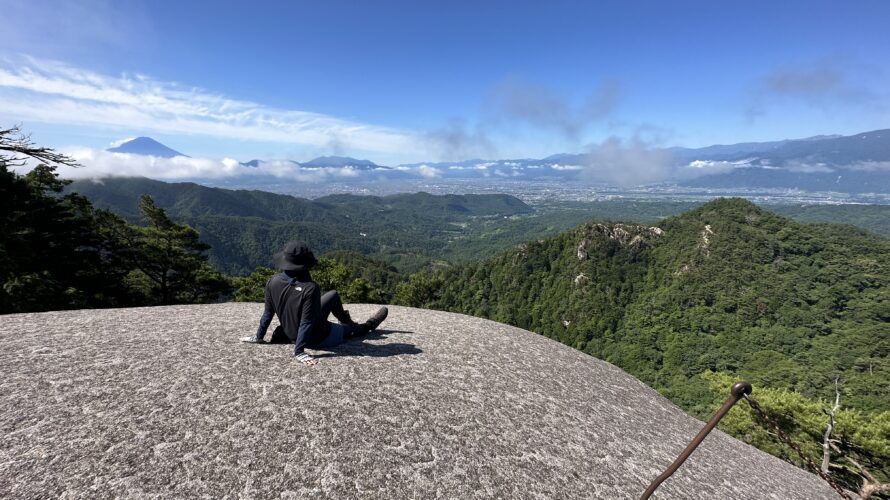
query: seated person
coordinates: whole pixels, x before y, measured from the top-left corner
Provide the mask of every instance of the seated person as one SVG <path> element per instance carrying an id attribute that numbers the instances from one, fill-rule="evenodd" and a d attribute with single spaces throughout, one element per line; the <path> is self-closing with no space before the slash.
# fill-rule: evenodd
<path id="1" fill-rule="evenodd" d="M 364 335 L 374 331 L 386 318 L 389 309 L 382 307 L 364 323 L 357 324 L 345 309 L 337 292 L 333 290 L 321 295 L 319 286 L 312 280 L 308 270 L 318 262 L 304 242 L 292 241 L 287 243 L 282 251 L 274 255 L 274 263 L 284 272 L 271 277 L 265 287 L 265 309 L 256 335 L 242 338 L 242 342 L 262 343 L 274 315 L 278 316 L 281 325 L 273 331 L 271 342 L 295 342 L 294 354 L 298 361 L 311 366 L 317 363 L 317 359 L 305 352 L 305 348 L 333 347 L 343 342 L 346 338 Z M 333 314 L 341 324 L 327 322 L 328 314 Z"/>

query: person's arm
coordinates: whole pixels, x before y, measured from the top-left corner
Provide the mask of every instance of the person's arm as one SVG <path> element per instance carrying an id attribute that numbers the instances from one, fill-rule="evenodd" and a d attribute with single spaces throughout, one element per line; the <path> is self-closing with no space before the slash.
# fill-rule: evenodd
<path id="1" fill-rule="evenodd" d="M 309 297 L 304 300 L 302 304 L 301 320 L 299 326 L 295 346 L 294 355 L 301 361 L 307 364 L 315 364 L 315 359 L 306 353 L 304 350 L 312 333 L 315 322 L 319 321 L 318 317 L 321 309 L 320 300 L 320 291 L 317 285 L 312 287 Z"/>
<path id="2" fill-rule="evenodd" d="M 264 312 L 260 320 L 260 323 L 256 335 L 256 340 L 263 340 L 275 314 L 271 293 L 271 288 L 267 282 L 265 289 L 265 307 Z"/>

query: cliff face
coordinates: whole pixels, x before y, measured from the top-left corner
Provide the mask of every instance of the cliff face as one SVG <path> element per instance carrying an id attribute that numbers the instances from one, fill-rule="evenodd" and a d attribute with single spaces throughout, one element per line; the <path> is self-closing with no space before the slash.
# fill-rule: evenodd
<path id="1" fill-rule="evenodd" d="M 586 260 L 591 252 L 598 250 L 610 255 L 619 247 L 627 248 L 628 254 L 628 260 L 633 261 L 639 253 L 651 245 L 651 241 L 660 237 L 665 233 L 660 228 L 618 223 L 609 225 L 597 223 L 580 228 L 580 232 L 583 238 L 579 243 L 577 249 L 577 260 Z"/>
<path id="2" fill-rule="evenodd" d="M 394 307 L 380 334 L 318 354 L 322 359 L 316 367 L 301 366 L 292 359 L 290 345 L 241 345 L 237 337 L 253 332 L 261 311 L 258 303 L 61 312 L 0 316 L 0 497 L 210 496 L 348 498 L 636 498 L 703 425 L 620 369 L 538 335 L 498 323 L 450 313 Z M 833 498 L 831 490 L 813 476 L 718 432 L 710 437 L 683 468 L 658 491 L 657 498 Z M 372 306 L 352 306 L 354 318 L 371 313 Z"/>

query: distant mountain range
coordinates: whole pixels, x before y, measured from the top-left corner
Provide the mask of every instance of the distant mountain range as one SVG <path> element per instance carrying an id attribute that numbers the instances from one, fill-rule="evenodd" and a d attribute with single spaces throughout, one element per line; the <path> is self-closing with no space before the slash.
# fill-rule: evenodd
<path id="1" fill-rule="evenodd" d="M 387 167 L 382 167 L 369 160 L 361 160 L 349 157 L 331 156 L 323 156 L 300 164 L 304 167 L 317 168 L 354 168 L 360 170 L 372 170 L 380 168 L 390 169 Z"/>
<path id="2" fill-rule="evenodd" d="M 391 170 L 390 167 L 381 166 L 369 160 L 362 160 L 349 157 L 331 156 L 321 156 L 305 162 L 298 162 L 291 160 L 281 160 L 306 169 L 339 168 L 348 168 L 356 170 Z M 258 168 L 265 160 L 254 159 L 240 164 L 246 167 Z"/>
<path id="3" fill-rule="evenodd" d="M 684 185 L 701 187 L 732 188 L 746 187 L 755 188 L 795 188 L 808 191 L 871 192 L 890 192 L 890 130 L 880 130 L 849 136 L 821 136 L 808 139 L 744 145 L 724 146 L 714 146 L 700 150 L 679 150 L 674 156 L 686 160 L 685 169 L 715 169 L 720 173 L 700 176 L 682 181 Z"/>
<path id="4" fill-rule="evenodd" d="M 851 136 L 825 135 L 801 139 L 711 146 L 700 148 L 663 148 L 645 150 L 658 164 L 645 165 L 642 173 L 628 180 L 635 185 L 661 183 L 700 188 L 739 189 L 796 189 L 804 191 L 831 191 L 855 193 L 890 192 L 890 129 L 867 132 Z M 304 162 L 284 161 L 307 171 L 346 169 L 352 172 L 351 181 L 367 180 L 367 175 L 388 179 L 394 179 L 420 176 L 459 179 L 473 179 L 582 180 L 587 182 L 608 184 L 613 177 L 603 174 L 628 169 L 621 158 L 594 153 L 556 154 L 540 159 L 467 160 L 452 162 L 428 162 L 400 165 L 392 167 L 379 165 L 370 160 L 336 156 L 323 156 Z M 124 143 L 108 151 L 158 156 L 168 158 L 182 154 L 146 137 L 140 137 Z M 245 167 L 256 169 L 269 161 L 256 159 L 240 164 Z"/>

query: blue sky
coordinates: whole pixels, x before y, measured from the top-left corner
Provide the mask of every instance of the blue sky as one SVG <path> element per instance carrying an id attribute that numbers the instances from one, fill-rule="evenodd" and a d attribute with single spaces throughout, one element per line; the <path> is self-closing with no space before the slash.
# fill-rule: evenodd
<path id="1" fill-rule="evenodd" d="M 375 2 L 80 1 L 0 0 L 5 19 L 0 36 L 0 124 L 21 123 L 38 142 L 60 148 L 103 148 L 118 139 L 146 134 L 192 156 L 305 160 L 326 153 L 369 158 L 383 164 L 475 158 L 543 157 L 554 153 L 583 151 L 611 138 L 642 141 L 655 146 L 689 146 L 851 133 L 890 127 L 890 29 L 890 1 L 683 2 L 449 2 L 439 1 Z"/>

